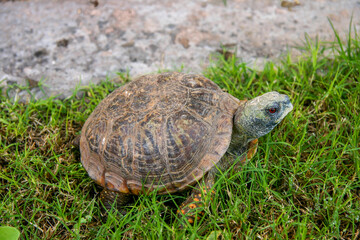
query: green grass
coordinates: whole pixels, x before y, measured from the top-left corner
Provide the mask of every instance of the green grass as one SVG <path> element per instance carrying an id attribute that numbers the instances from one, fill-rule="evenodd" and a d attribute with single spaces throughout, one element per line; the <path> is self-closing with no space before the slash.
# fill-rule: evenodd
<path id="1" fill-rule="evenodd" d="M 99 85 L 79 88 L 72 96 L 62 101 L 54 99 L 31 101 L 26 104 L 11 101 L 6 95 L 0 97 L 0 225 L 14 226 L 20 230 L 22 239 L 214 239 L 316 239 L 354 239 L 360 236 L 360 94 L 360 38 L 356 35 L 343 43 L 340 38 L 334 43 L 311 42 L 308 38 L 304 44 L 304 55 L 295 62 L 289 57 L 279 64 L 268 62 L 261 71 L 255 71 L 234 58 L 226 60 L 222 58 L 206 71 L 205 75 L 231 94 L 240 99 L 248 99 L 273 90 L 288 94 L 293 102 L 294 109 L 277 128 L 261 139 L 258 152 L 252 160 L 243 166 L 241 171 L 229 170 L 221 174 L 215 185 L 215 196 L 206 209 L 206 217 L 180 230 L 180 220 L 176 218 L 176 207 L 185 195 L 160 196 L 152 195 L 139 197 L 123 218 L 116 212 L 110 212 L 107 218 L 102 215 L 97 197 L 101 189 L 93 183 L 81 165 L 79 152 L 70 142 L 79 134 L 83 123 L 98 103 L 110 92 L 121 84 L 105 81 Z M 332 58 L 323 54 L 330 51 L 334 52 Z"/>

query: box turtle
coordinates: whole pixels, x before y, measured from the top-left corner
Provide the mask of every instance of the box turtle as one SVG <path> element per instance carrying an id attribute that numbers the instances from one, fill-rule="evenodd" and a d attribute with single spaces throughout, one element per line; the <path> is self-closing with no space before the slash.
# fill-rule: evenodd
<path id="1" fill-rule="evenodd" d="M 194 189 L 188 199 L 180 206 L 179 215 L 184 214 L 190 223 L 194 221 L 194 216 L 189 214 L 190 210 L 201 205 L 204 199 L 203 194 L 209 193 L 214 183 L 217 171 L 229 169 L 236 161 L 243 162 L 253 156 L 257 147 L 257 139 L 272 130 L 293 108 L 288 96 L 273 91 L 248 101 L 241 101 L 223 91 L 212 81 L 200 75 L 178 73 L 174 72 L 142 76 L 117 89 L 107 96 L 94 110 L 83 126 L 80 139 L 81 162 L 91 178 L 105 190 L 99 195 L 105 207 L 110 208 L 115 199 L 118 206 L 124 206 L 131 195 L 145 194 L 154 191 L 158 194 L 174 193 L 190 188 Z"/>

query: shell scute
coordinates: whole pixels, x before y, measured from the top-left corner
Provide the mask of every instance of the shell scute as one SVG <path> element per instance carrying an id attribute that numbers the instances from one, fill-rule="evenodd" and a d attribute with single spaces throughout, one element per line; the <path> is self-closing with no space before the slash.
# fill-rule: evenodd
<path id="1" fill-rule="evenodd" d="M 135 115 L 130 112 L 126 115 L 127 114 L 123 114 L 113 120 L 112 127 L 112 132 L 116 133 L 119 135 L 125 135 L 132 136 L 130 135 L 134 134 L 134 130 L 136 125 L 136 121 L 137 119 Z"/>
<path id="2" fill-rule="evenodd" d="M 194 169 L 199 163 L 202 157 L 203 153 L 202 151 L 208 143 L 206 138 L 209 131 L 208 126 L 203 122 L 196 118 L 186 111 L 179 111 L 167 120 L 165 140 L 167 140 L 167 155 L 170 171 L 173 178 L 178 179 L 182 178 Z"/>
<path id="3" fill-rule="evenodd" d="M 187 109 L 195 115 L 197 115 L 199 119 L 202 119 L 203 121 L 208 123 L 211 124 L 215 114 L 217 113 L 217 108 L 212 107 L 205 103 L 197 101 L 198 100 L 191 99 L 186 105 L 186 109 Z"/>
<path id="4" fill-rule="evenodd" d="M 141 111 L 148 111 L 152 109 L 154 107 L 155 103 L 150 95 L 148 94 L 142 89 L 141 88 L 138 92 L 133 95 L 130 107 L 134 112 Z"/>
<path id="5" fill-rule="evenodd" d="M 122 113 L 122 109 L 123 109 L 128 106 L 126 106 L 129 100 L 124 94 L 118 94 L 115 98 L 110 101 L 109 100 L 109 104 L 106 108 L 106 112 L 111 116 L 115 116 Z"/>
<path id="6" fill-rule="evenodd" d="M 213 90 L 217 91 L 220 89 L 215 83 L 204 77 L 200 75 L 185 74 L 187 75 L 183 75 L 180 82 L 185 86 L 191 88 L 199 88 Z"/>
<path id="7" fill-rule="evenodd" d="M 96 119 L 94 119 L 92 123 L 92 127 L 87 129 L 86 131 L 86 135 L 85 135 L 89 144 L 90 150 L 100 155 L 103 144 L 104 134 L 107 127 L 107 121 L 106 121 L 104 116 L 103 116 Z"/>
<path id="8" fill-rule="evenodd" d="M 156 103 L 156 110 L 162 114 L 170 114 L 174 112 L 178 111 L 183 108 L 186 103 L 188 99 L 188 93 L 187 89 L 184 88 L 175 84 L 170 84 L 171 82 L 162 88 L 159 88 L 159 91 L 156 97 L 154 95 L 154 100 Z"/>
<path id="9" fill-rule="evenodd" d="M 122 176 L 126 176 L 133 173 L 133 164 L 132 141 L 130 138 L 122 138 L 118 136 L 111 136 L 107 143 L 106 147 L 103 154 L 104 158 L 104 162 L 106 163 L 106 167 L 107 171 L 113 171 L 117 174 Z"/>
<path id="10" fill-rule="evenodd" d="M 194 90 L 190 91 L 190 99 L 193 101 L 201 102 L 208 105 L 213 107 L 217 107 L 219 103 L 221 95 L 220 96 L 218 92 L 215 92 L 207 91 L 203 89 L 198 89 L 200 90 Z"/>

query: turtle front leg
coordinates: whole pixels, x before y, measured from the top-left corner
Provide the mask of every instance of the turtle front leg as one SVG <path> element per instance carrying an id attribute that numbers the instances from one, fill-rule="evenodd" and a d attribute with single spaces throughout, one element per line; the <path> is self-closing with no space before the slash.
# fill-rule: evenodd
<path id="1" fill-rule="evenodd" d="M 215 194 L 214 190 L 211 189 L 214 184 L 214 177 L 209 174 L 205 177 L 204 182 L 198 183 L 192 191 L 191 195 L 182 203 L 177 213 L 179 217 L 185 216 L 186 220 L 191 224 L 195 223 L 195 219 L 200 220 L 201 217 L 205 215 L 204 207 L 208 206 L 208 201 L 213 199 L 211 195 Z"/>
<path id="2" fill-rule="evenodd" d="M 100 194 L 100 199 L 103 204 L 104 208 L 110 211 L 112 208 L 113 207 L 119 211 L 122 215 L 126 215 L 127 212 L 126 211 L 123 207 L 130 201 L 131 197 L 131 195 L 118 192 L 111 191 L 104 188 Z"/>

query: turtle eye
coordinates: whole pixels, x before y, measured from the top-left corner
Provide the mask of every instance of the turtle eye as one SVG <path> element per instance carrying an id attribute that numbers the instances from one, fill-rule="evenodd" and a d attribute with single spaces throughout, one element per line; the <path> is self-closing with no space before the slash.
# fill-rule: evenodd
<path id="1" fill-rule="evenodd" d="M 277 113 L 277 108 L 269 108 L 268 111 L 269 113 L 274 114 L 276 111 Z"/>

